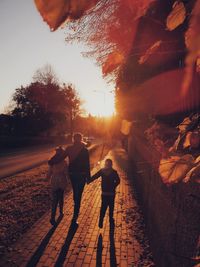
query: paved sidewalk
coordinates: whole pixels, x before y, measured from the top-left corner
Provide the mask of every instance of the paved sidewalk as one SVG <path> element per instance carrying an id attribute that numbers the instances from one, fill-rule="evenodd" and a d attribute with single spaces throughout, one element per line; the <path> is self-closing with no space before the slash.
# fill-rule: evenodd
<path id="1" fill-rule="evenodd" d="M 114 160 L 114 166 L 118 171 L 121 179 L 121 183 L 117 190 L 115 209 L 115 230 L 110 232 L 108 215 L 105 217 L 103 230 L 98 230 L 98 220 L 101 201 L 100 186 L 100 179 L 85 187 L 79 219 L 79 225 L 75 227 L 70 226 L 73 209 L 72 193 L 66 196 L 65 201 L 65 214 L 56 228 L 51 228 L 49 222 L 49 213 L 45 214 L 15 245 L 4 261 L 0 263 L 0 267 L 35 266 L 41 267 L 62 266 L 116 266 L 120 266 L 124 267 L 128 266 L 137 267 L 154 266 L 149 249 L 147 240 L 144 233 L 144 228 L 141 214 L 134 196 L 133 188 L 127 174 L 128 170 L 127 165 L 127 159 L 125 153 L 122 149 L 116 149 L 109 152 L 109 156 Z"/>

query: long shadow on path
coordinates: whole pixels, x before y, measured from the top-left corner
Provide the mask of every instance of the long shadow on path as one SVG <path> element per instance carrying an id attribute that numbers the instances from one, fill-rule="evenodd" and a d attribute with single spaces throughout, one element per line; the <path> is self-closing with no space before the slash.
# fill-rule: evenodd
<path id="1" fill-rule="evenodd" d="M 116 267 L 117 265 L 116 255 L 115 248 L 114 231 L 114 227 L 111 227 L 110 230 L 110 266 L 112 267 Z M 102 259 L 103 243 L 103 238 L 101 233 L 98 238 L 97 248 L 96 261 L 96 267 L 102 267 Z"/>
<path id="2" fill-rule="evenodd" d="M 116 255 L 115 248 L 114 232 L 114 227 L 112 228 L 110 228 L 110 266 L 112 267 L 116 267 L 117 265 Z"/>
<path id="3" fill-rule="evenodd" d="M 103 240 L 102 238 L 102 234 L 100 234 L 98 238 L 97 248 L 96 261 L 96 267 L 101 267 L 102 265 L 102 257 L 103 243 L 102 245 Z"/>
<path id="4" fill-rule="evenodd" d="M 78 228 L 78 224 L 74 223 L 73 222 L 70 226 L 66 239 L 62 247 L 59 255 L 57 260 L 55 264 L 55 267 L 62 267 L 66 258 L 66 256 L 68 252 L 71 242 L 72 241 L 75 234 Z"/>
<path id="5" fill-rule="evenodd" d="M 33 267 L 37 265 L 47 246 L 49 242 L 57 227 L 61 221 L 63 217 L 64 216 L 60 216 L 57 221 L 56 225 L 51 228 L 43 239 L 39 246 L 30 259 L 27 264 L 26 267 Z"/>

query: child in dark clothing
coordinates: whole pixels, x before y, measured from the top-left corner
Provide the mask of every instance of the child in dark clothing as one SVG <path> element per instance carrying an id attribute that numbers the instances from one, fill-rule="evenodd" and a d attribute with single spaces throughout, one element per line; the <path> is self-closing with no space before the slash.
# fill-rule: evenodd
<path id="1" fill-rule="evenodd" d="M 102 200 L 100 213 L 99 224 L 99 228 L 103 228 L 103 222 L 107 208 L 109 207 L 109 213 L 110 225 L 113 226 L 114 224 L 113 214 L 114 210 L 115 190 L 118 185 L 119 185 L 120 181 L 119 175 L 118 175 L 117 171 L 112 168 L 113 163 L 111 159 L 106 159 L 105 163 L 104 168 L 101 169 L 95 174 L 90 178 L 89 182 L 91 182 L 100 177 L 102 178 L 101 182 L 102 194 Z"/>

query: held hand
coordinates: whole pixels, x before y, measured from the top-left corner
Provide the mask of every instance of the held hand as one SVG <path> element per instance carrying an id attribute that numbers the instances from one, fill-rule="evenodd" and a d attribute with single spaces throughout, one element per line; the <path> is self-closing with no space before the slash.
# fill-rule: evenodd
<path id="1" fill-rule="evenodd" d="M 89 184 L 91 183 L 91 177 L 87 177 L 86 179 L 86 183 Z"/>

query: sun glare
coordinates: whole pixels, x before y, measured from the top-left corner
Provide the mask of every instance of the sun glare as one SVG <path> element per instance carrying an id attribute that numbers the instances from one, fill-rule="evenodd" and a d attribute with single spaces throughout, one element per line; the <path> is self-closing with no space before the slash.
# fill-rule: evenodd
<path id="1" fill-rule="evenodd" d="M 84 105 L 86 112 L 86 113 L 90 114 L 94 116 L 107 117 L 109 117 L 115 114 L 115 97 L 113 92 L 109 91 L 108 92 L 104 91 L 96 91 L 94 90 L 87 98 L 85 101 L 85 105 Z"/>

